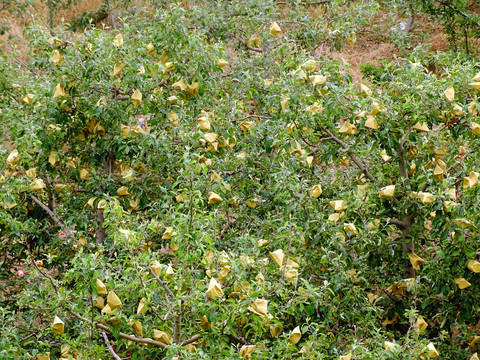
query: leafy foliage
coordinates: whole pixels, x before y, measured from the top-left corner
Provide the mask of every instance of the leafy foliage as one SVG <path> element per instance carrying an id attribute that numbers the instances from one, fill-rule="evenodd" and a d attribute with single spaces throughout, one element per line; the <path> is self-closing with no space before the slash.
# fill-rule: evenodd
<path id="1" fill-rule="evenodd" d="M 54 38 L 37 25 L 27 29 L 32 59 L 23 72 L 4 57 L 0 64 L 0 101 L 2 128 L 0 195 L 1 276 L 6 290 L 0 301 L 3 327 L 0 356 L 8 360 L 50 353 L 53 358 L 108 358 L 107 342 L 119 357 L 185 359 L 285 358 L 348 359 L 350 352 L 355 359 L 436 357 L 467 358 L 478 321 L 476 260 L 479 221 L 478 190 L 479 101 L 472 79 L 479 70 L 477 60 L 465 54 L 430 54 L 420 46 L 378 69 L 364 65 L 364 75 L 373 75 L 373 84 L 354 84 L 346 65 L 321 55 L 324 46 L 340 47 L 355 42 L 357 31 L 367 23 L 363 14 L 378 9 L 377 2 L 333 2 L 315 8 L 323 17 L 308 13 L 302 1 L 280 5 L 266 0 L 153 4 L 154 15 L 133 18 L 121 29 L 110 32 L 88 27 L 78 40 L 67 29 L 57 28 Z"/>

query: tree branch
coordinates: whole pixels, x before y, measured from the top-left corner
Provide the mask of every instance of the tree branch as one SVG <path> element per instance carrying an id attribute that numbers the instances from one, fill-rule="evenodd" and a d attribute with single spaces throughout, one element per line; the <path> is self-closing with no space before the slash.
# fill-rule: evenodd
<path id="1" fill-rule="evenodd" d="M 167 292 L 168 294 L 171 298 L 175 298 L 175 296 L 166 283 L 157 276 L 152 270 L 153 269 L 149 269 L 150 274 L 154 277 Z"/>
<path id="2" fill-rule="evenodd" d="M 234 34 L 228 33 L 233 36 L 243 45 L 248 49 L 256 52 L 263 53 L 264 51 L 264 49 L 252 47 L 253 46 L 248 45 L 246 41 Z"/>
<path id="3" fill-rule="evenodd" d="M 256 118 L 265 119 L 272 119 L 272 117 L 266 116 L 257 115 L 251 114 L 253 115 L 249 115 L 245 117 L 241 118 L 235 121 L 239 121 L 254 117 Z"/>
<path id="4" fill-rule="evenodd" d="M 174 319 L 173 334 L 173 342 L 177 344 L 180 342 L 181 328 L 182 312 L 181 305 L 179 311 L 178 309 L 178 314 L 176 315 Z"/>
<path id="5" fill-rule="evenodd" d="M 96 212 L 98 224 L 98 229 L 96 235 L 96 242 L 99 244 L 103 244 L 104 241 L 107 235 L 106 234 L 106 228 L 103 227 L 103 223 L 105 220 L 103 213 L 99 210 L 96 211 Z"/>
<path id="6" fill-rule="evenodd" d="M 134 342 L 153 345 L 161 347 L 165 349 L 168 345 L 162 342 L 158 341 L 148 338 L 138 337 L 119 332 L 120 337 Z M 93 324 L 97 328 L 101 329 L 102 332 L 111 333 L 110 328 L 103 324 L 92 320 L 82 316 L 74 311 L 68 307 L 64 308 L 72 315 L 78 319 L 88 323 Z M 52 286 L 56 293 L 59 291 L 58 287 L 55 283 L 54 279 L 49 275 L 41 270 L 33 260 L 32 257 L 32 263 L 35 267 L 41 274 L 43 276 L 49 280 Z M 194 342 L 201 338 L 201 335 L 198 334 L 179 343 L 180 346 L 184 346 Z M 153 274 L 156 279 L 162 284 L 163 282 L 154 274 Z"/>
<path id="7" fill-rule="evenodd" d="M 306 2 L 302 2 L 298 5 L 306 6 L 319 5 L 323 4 L 327 4 L 330 2 L 326 0 L 324 1 Z M 280 1 L 282 2 L 277 2 L 277 5 L 295 5 L 293 4 L 289 4 L 289 3 L 285 1 Z"/>
<path id="8" fill-rule="evenodd" d="M 235 335 L 231 334 L 224 334 L 226 337 L 238 343 L 243 345 L 247 345 L 248 343 L 243 337 L 239 337 Z"/>
<path id="9" fill-rule="evenodd" d="M 450 4 L 445 2 L 441 0 L 433 0 L 436 2 L 449 8 L 458 14 L 462 16 L 470 21 L 474 24 L 480 27 L 480 23 L 479 23 L 472 19 L 469 15 L 462 11 L 456 8 Z"/>
<path id="10" fill-rule="evenodd" d="M 52 219 L 59 227 L 63 227 L 63 225 L 61 221 L 49 207 L 44 204 L 37 198 L 33 195 L 30 195 L 30 198 L 42 208 Z"/>
<path id="11" fill-rule="evenodd" d="M 119 332 L 119 337 L 135 342 L 147 344 L 154 345 L 165 348 L 169 345 L 149 338 L 138 337 Z M 92 323 L 94 324 L 94 326 L 111 334 L 111 330 L 106 326 L 102 324 L 97 322 L 93 322 L 89 319 L 84 317 L 70 309 L 71 308 L 66 308 L 68 312 L 77 318 L 85 322 Z"/>
<path id="12" fill-rule="evenodd" d="M 401 177 L 408 179 L 408 173 L 406 168 L 404 152 L 404 148 L 403 146 L 406 141 L 408 138 L 408 133 L 404 134 L 404 135 L 399 143 L 399 147 L 397 153 L 397 154 L 399 158 L 399 173 Z"/>
<path id="13" fill-rule="evenodd" d="M 105 331 L 102 331 L 102 334 L 109 351 L 111 351 L 110 352 L 115 360 L 122 360 L 116 353 L 113 348 L 109 341 L 109 340 Z"/>
<path id="14" fill-rule="evenodd" d="M 402 229 L 403 229 L 410 225 L 409 224 L 408 222 L 392 218 L 382 218 L 382 222 L 383 220 L 385 223 L 394 225 Z"/>
<path id="15" fill-rule="evenodd" d="M 61 221 L 49 207 L 44 204 L 37 198 L 33 195 L 30 195 L 30 198 L 44 210 L 51 218 L 55 223 L 58 226 L 64 229 L 63 229 L 67 237 L 73 235 L 73 230 L 71 229 L 65 229 L 64 226 L 62 222 Z"/>
<path id="16" fill-rule="evenodd" d="M 194 342 L 201 338 L 201 335 L 196 335 L 188 339 L 183 341 L 178 345 L 183 346 L 184 346 Z"/>
<path id="17" fill-rule="evenodd" d="M 228 32 L 226 33 L 234 37 L 243 45 L 248 49 L 253 51 L 261 53 L 265 52 L 270 49 L 275 47 L 281 45 L 280 43 L 273 45 L 268 46 L 264 48 L 256 48 L 249 45 L 248 44 L 247 42 L 238 36 L 232 33 Z"/>
<path id="18" fill-rule="evenodd" d="M 378 185 L 379 181 L 368 171 L 356 156 L 354 153 L 349 150 L 348 151 L 348 146 L 341 140 L 331 133 L 326 127 L 322 127 L 322 130 L 329 134 L 332 140 L 336 142 L 346 150 L 347 150 L 347 153 L 352 160 L 363 173 L 366 177 L 376 184 Z"/>

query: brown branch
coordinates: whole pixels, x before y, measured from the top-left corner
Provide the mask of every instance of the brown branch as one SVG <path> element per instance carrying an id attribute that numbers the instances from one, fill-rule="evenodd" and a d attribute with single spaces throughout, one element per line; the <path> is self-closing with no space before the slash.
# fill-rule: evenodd
<path id="1" fill-rule="evenodd" d="M 409 33 L 413 25 L 414 21 L 414 16 L 412 15 L 410 15 L 407 22 L 404 32 L 407 33 Z"/>
<path id="2" fill-rule="evenodd" d="M 109 351 L 111 351 L 110 352 L 115 360 L 122 360 L 116 353 L 113 348 L 109 341 L 109 340 L 105 331 L 102 331 L 102 334 Z"/>
<path id="3" fill-rule="evenodd" d="M 13 58 L 14 61 L 23 66 L 35 75 L 40 77 L 41 75 L 32 68 L 26 64 L 22 61 L 16 58 Z M 12 52 L 9 53 L 12 54 Z"/>
<path id="4" fill-rule="evenodd" d="M 37 270 L 38 272 L 39 270 L 40 274 L 49 280 L 54 290 L 58 293 L 58 287 L 55 283 L 54 279 L 48 274 L 40 269 L 40 268 L 37 264 L 33 259 L 33 255 L 27 246 L 27 250 L 28 250 L 31 257 L 31 262 Z"/>
<path id="5" fill-rule="evenodd" d="M 33 195 L 30 195 L 30 198 L 44 210 L 51 218 L 55 223 L 58 226 L 63 228 L 64 226 L 62 222 L 61 221 L 49 207 L 44 204 L 37 198 Z M 72 229 L 64 229 L 65 232 L 67 236 L 73 235 L 73 233 Z"/>
<path id="6" fill-rule="evenodd" d="M 149 271 L 151 274 L 161 285 L 167 292 L 170 297 L 175 298 L 175 296 L 166 283 L 157 276 L 152 270 L 153 269 L 149 269 Z"/>
<path id="7" fill-rule="evenodd" d="M 249 115 L 245 117 L 238 119 L 235 121 L 239 121 L 254 117 L 256 118 L 265 119 L 272 119 L 272 117 L 266 116 L 257 115 L 251 114 L 253 115 Z"/>
<path id="8" fill-rule="evenodd" d="M 173 342 L 177 344 L 180 342 L 181 328 L 182 312 L 181 305 L 177 315 L 174 319 L 173 334 Z"/>
<path id="9" fill-rule="evenodd" d="M 243 45 L 248 49 L 253 51 L 261 53 L 265 52 L 270 49 L 278 46 L 282 44 L 281 43 L 275 44 L 273 44 L 264 48 L 256 48 L 249 45 L 248 44 L 247 42 L 238 36 L 232 33 L 228 32 L 227 33 L 227 34 L 234 37 Z"/>
<path id="10" fill-rule="evenodd" d="M 403 146 L 408 138 L 409 133 L 404 134 L 404 135 L 399 143 L 397 154 L 399 158 L 399 173 L 401 177 L 408 179 L 408 173 L 406 168 L 404 152 L 404 146 Z"/>
<path id="11" fill-rule="evenodd" d="M 96 233 L 96 241 L 98 244 L 102 244 L 103 243 L 105 238 L 106 238 L 106 229 L 103 227 L 104 217 L 103 213 L 99 210 L 96 211 L 96 212 L 98 224 L 98 229 Z"/>
<path id="12" fill-rule="evenodd" d="M 408 222 L 392 218 L 382 218 L 382 221 L 386 222 L 387 224 L 391 224 L 403 229 L 409 226 L 409 224 Z"/>
<path id="13" fill-rule="evenodd" d="M 480 23 L 479 23 L 472 19 L 469 15 L 462 11 L 456 8 L 448 3 L 443 2 L 445 1 L 437 0 L 433 0 L 436 2 L 445 6 L 449 8 L 457 13 L 470 21 L 474 24 L 480 27 Z"/>
<path id="14" fill-rule="evenodd" d="M 10 179 L 11 177 L 12 179 L 12 175 L 9 175 L 4 181 L 0 183 L 0 190 Z"/>
<path id="15" fill-rule="evenodd" d="M 298 5 L 306 6 L 319 5 L 323 4 L 327 4 L 330 2 L 328 1 L 316 1 L 314 2 L 302 2 Z M 282 2 L 277 2 L 277 5 L 295 5 L 293 4 L 289 4 L 289 3 L 285 1 L 280 1 Z"/>
<path id="16" fill-rule="evenodd" d="M 157 87 L 162 86 L 170 79 L 170 75 L 168 76 L 164 79 L 160 81 L 157 85 Z"/>
<path id="17" fill-rule="evenodd" d="M 256 52 L 263 53 L 264 51 L 264 49 L 260 48 L 256 48 L 249 45 L 248 45 L 246 41 L 234 34 L 228 33 L 233 36 L 243 45 L 248 49 Z"/>
<path id="18" fill-rule="evenodd" d="M 115 23 L 114 18 L 113 12 L 110 5 L 110 1 L 107 1 L 107 8 L 108 12 L 110 15 L 112 25 L 114 29 L 117 29 L 117 27 Z"/>
<path id="19" fill-rule="evenodd" d="M 376 184 L 378 185 L 379 181 L 375 178 L 373 176 L 364 166 L 356 156 L 354 153 L 349 150 L 347 145 L 341 140 L 331 133 L 326 127 L 322 127 L 322 130 L 329 134 L 332 140 L 336 142 L 346 150 L 347 150 L 347 153 L 352 160 L 363 173 L 366 177 Z"/>
<path id="20" fill-rule="evenodd" d="M 47 188 L 49 195 L 49 205 L 48 207 L 53 211 L 55 211 L 56 205 L 55 197 L 54 192 L 53 185 L 50 177 L 48 172 L 45 173 L 45 177 L 47 184 Z"/>
<path id="21" fill-rule="evenodd" d="M 75 54 L 79 63 L 80 63 L 81 67 L 86 71 L 87 71 L 86 67 L 84 66 L 86 65 L 84 65 L 79 52 L 78 49 L 75 49 Z"/>
<path id="22" fill-rule="evenodd" d="M 200 335 L 196 335 L 188 339 L 183 341 L 178 345 L 183 346 L 184 346 L 194 342 L 201 338 L 201 336 Z"/>
<path id="23" fill-rule="evenodd" d="M 164 343 L 148 338 L 138 337 L 119 332 L 120 337 L 134 342 L 147 344 L 154 345 L 164 348 L 166 348 L 168 345 Z M 92 323 L 92 321 L 91 320 L 84 317 L 79 314 L 68 308 L 66 308 L 68 312 L 74 316 L 75 317 L 85 322 Z M 93 322 L 94 326 L 111 334 L 111 330 L 106 326 L 102 324 L 97 322 Z"/>
<path id="24" fill-rule="evenodd" d="M 231 334 L 224 334 L 226 337 L 234 341 L 243 345 L 247 345 L 248 343 L 243 337 L 239 337 L 235 335 Z"/>

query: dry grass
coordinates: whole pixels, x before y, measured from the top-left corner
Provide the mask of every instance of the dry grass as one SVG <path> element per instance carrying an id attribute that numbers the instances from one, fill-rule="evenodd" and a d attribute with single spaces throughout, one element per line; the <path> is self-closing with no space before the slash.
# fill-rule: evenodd
<path id="1" fill-rule="evenodd" d="M 34 8 L 30 8 L 31 15 L 26 14 L 22 17 L 18 17 L 11 14 L 6 11 L 0 12 L 0 22 L 5 22 L 9 24 L 10 30 L 4 35 L 0 36 L 0 46 L 5 49 L 10 50 L 14 47 L 16 47 L 21 59 L 25 60 L 27 57 L 27 47 L 23 38 L 23 32 L 26 27 L 35 23 L 46 25 L 47 11 L 45 4 L 40 3 Z M 83 0 L 78 4 L 69 8 L 68 10 L 59 11 L 56 17 L 56 20 L 59 24 L 62 20 L 69 21 L 84 11 L 95 10 L 99 8 L 101 4 L 102 0 Z"/>
<path id="2" fill-rule="evenodd" d="M 364 79 L 360 69 L 360 65 L 367 62 L 374 65 L 379 65 L 379 61 L 391 60 L 407 50 L 397 48 L 391 43 L 374 33 L 367 30 L 358 34 L 358 39 L 354 46 L 347 45 L 340 51 L 327 51 L 327 56 L 335 60 L 350 63 L 350 68 L 349 72 L 355 82 L 360 82 Z M 434 52 L 440 52 L 448 50 L 451 46 L 448 41 L 447 35 L 444 34 L 443 27 L 435 23 L 426 17 L 417 17 L 411 31 L 412 36 L 409 44 L 412 48 L 418 45 L 423 44 L 429 46 L 429 51 Z M 384 35 L 390 31 L 383 20 L 384 14 L 380 13 L 373 20 L 372 28 L 379 26 Z M 480 50 L 480 39 L 475 40 L 469 39 L 469 45 L 470 51 L 477 52 Z M 396 23 L 408 20 L 398 17 Z"/>
<path id="3" fill-rule="evenodd" d="M 376 41 L 366 38 L 361 38 L 352 46 L 345 46 L 340 52 L 338 51 L 327 52 L 327 56 L 333 59 L 350 64 L 350 68 L 349 72 L 355 82 L 362 82 L 363 76 L 360 70 L 360 65 L 367 62 L 375 65 L 379 65 L 379 61 L 393 59 L 396 52 L 395 47 L 390 43 L 379 43 Z"/>

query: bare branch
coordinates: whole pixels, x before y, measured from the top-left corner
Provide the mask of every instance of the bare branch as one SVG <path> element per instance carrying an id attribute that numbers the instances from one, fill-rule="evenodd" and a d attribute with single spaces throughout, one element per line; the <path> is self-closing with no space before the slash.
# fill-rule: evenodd
<path id="1" fill-rule="evenodd" d="M 263 53 L 264 51 L 264 49 L 252 47 L 253 46 L 248 45 L 246 41 L 234 34 L 229 33 L 231 34 L 230 35 L 234 36 L 238 41 L 248 49 L 256 52 Z"/>
<path id="2" fill-rule="evenodd" d="M 37 198 L 33 195 L 30 195 L 30 198 L 37 204 L 50 216 L 57 226 L 64 228 L 64 226 L 62 222 L 50 208 L 44 204 Z M 73 235 L 73 230 L 71 229 L 64 229 L 65 235 L 69 236 Z"/>
<path id="3" fill-rule="evenodd" d="M 408 222 L 392 218 L 382 218 L 382 221 L 386 222 L 387 224 L 391 224 L 403 229 L 410 225 Z"/>
<path id="4" fill-rule="evenodd" d="M 480 23 L 479 23 L 472 19 L 469 15 L 462 11 L 456 8 L 450 4 L 445 2 L 441 0 L 433 0 L 436 2 L 449 8 L 470 21 L 477 26 L 480 27 Z"/>
<path id="5" fill-rule="evenodd" d="M 54 221 L 59 227 L 63 227 L 63 225 L 61 221 L 49 207 L 44 204 L 37 198 L 33 195 L 30 195 L 30 198 L 42 208 Z"/>
<path id="6" fill-rule="evenodd" d="M 149 271 L 151 274 L 161 285 L 167 292 L 168 294 L 171 298 L 175 298 L 175 296 L 166 283 L 162 280 L 150 269 L 149 270 Z"/>
<path id="7" fill-rule="evenodd" d="M 404 152 L 404 145 L 406 141 L 408 138 L 408 133 L 404 134 L 404 135 L 399 143 L 397 154 L 399 158 L 399 172 L 401 177 L 408 179 L 408 173 L 406 167 Z"/>
<path id="8" fill-rule="evenodd" d="M 79 63 L 80 63 L 81 67 L 86 71 L 87 71 L 86 67 L 84 65 L 79 52 L 78 49 L 75 49 L 75 54 Z"/>
<path id="9" fill-rule="evenodd" d="M 133 341 L 134 342 L 147 344 L 154 345 L 164 348 L 166 348 L 168 345 L 164 343 L 148 338 L 138 337 L 120 332 L 119 331 L 119 336 L 122 338 Z M 93 322 L 89 319 L 84 317 L 79 314 L 68 308 L 67 307 L 67 311 L 74 316 L 79 319 L 85 322 L 92 323 L 98 328 L 105 331 L 109 333 L 111 333 L 110 329 L 106 326 L 102 324 L 97 322 Z"/>
<path id="10" fill-rule="evenodd" d="M 103 213 L 99 210 L 96 211 L 96 212 L 98 224 L 98 229 L 96 233 L 96 242 L 100 244 L 102 244 L 104 241 L 107 235 L 106 234 L 106 230 L 103 226 L 103 223 L 105 220 Z"/>
<path id="11" fill-rule="evenodd" d="M 181 305 L 179 311 L 178 309 L 178 314 L 176 315 L 174 319 L 173 334 L 173 342 L 177 344 L 180 342 L 181 328 L 182 312 Z"/>
<path id="12" fill-rule="evenodd" d="M 307 6 L 318 5 L 327 4 L 330 2 L 328 1 L 316 1 L 312 2 L 302 2 L 298 5 Z M 277 5 L 293 5 L 295 4 L 290 4 L 286 1 L 280 1 L 282 2 L 277 2 Z"/>
<path id="13" fill-rule="evenodd" d="M 348 146 L 341 140 L 331 133 L 326 127 L 322 127 L 322 130 L 329 134 L 332 139 L 340 145 L 346 150 L 347 150 L 347 153 L 352 160 L 363 173 L 366 177 L 376 184 L 379 184 L 379 182 L 364 166 L 359 160 L 354 153 L 349 150 L 348 151 Z"/>
<path id="14" fill-rule="evenodd" d="M 272 117 L 266 116 L 257 115 L 251 114 L 253 115 L 249 115 L 245 117 L 241 118 L 235 121 L 239 121 L 254 117 L 256 118 L 265 119 L 272 119 Z"/>
<path id="15" fill-rule="evenodd" d="M 267 51 L 272 48 L 274 48 L 280 45 L 281 45 L 281 43 L 273 44 L 264 48 L 256 48 L 249 45 L 248 45 L 247 41 L 232 33 L 228 32 L 229 35 L 234 37 L 235 38 L 243 45 L 248 49 L 257 52 L 262 53 Z"/>
<path id="16" fill-rule="evenodd" d="M 194 342 L 201 338 L 201 336 L 200 335 L 196 335 L 186 340 L 182 341 L 179 345 L 184 346 Z"/>
<path id="17" fill-rule="evenodd" d="M 16 58 L 13 58 L 13 60 L 24 67 L 37 76 L 42 76 L 39 73 L 22 61 Z M 12 54 L 12 52 L 9 53 Z"/>
<path id="18" fill-rule="evenodd" d="M 109 341 L 109 340 L 105 331 L 102 331 L 102 334 L 106 344 L 110 352 L 115 360 L 122 360 L 116 353 L 113 348 Z"/>
<path id="19" fill-rule="evenodd" d="M 249 343 L 242 337 L 241 337 L 231 334 L 224 334 L 225 336 L 234 341 L 243 345 L 247 345 Z"/>
<path id="20" fill-rule="evenodd" d="M 33 259 L 33 257 L 32 253 L 28 250 L 31 257 L 31 262 L 36 269 L 40 272 L 40 274 L 49 280 L 54 290 L 58 293 L 58 287 L 55 282 L 53 278 L 48 274 L 42 270 L 40 268 L 37 264 Z"/>

